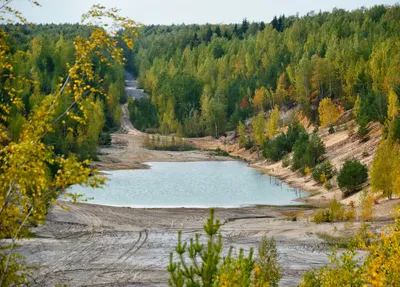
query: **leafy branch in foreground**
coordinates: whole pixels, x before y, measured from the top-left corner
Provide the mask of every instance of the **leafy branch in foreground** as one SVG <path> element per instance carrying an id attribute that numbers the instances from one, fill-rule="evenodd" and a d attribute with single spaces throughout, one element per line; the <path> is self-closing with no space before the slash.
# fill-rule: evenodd
<path id="1" fill-rule="evenodd" d="M 221 226 L 220 221 L 214 218 L 214 210 L 210 209 L 210 216 L 204 226 L 204 230 L 207 236 L 207 243 L 203 243 L 199 234 L 195 234 L 195 238 L 190 238 L 188 242 L 183 242 L 182 237 L 182 232 L 178 231 L 178 244 L 175 249 L 176 255 L 172 252 L 170 255 L 170 262 L 168 268 L 168 272 L 170 273 L 169 286 L 181 287 L 184 286 L 191 286 L 195 287 L 199 286 L 257 286 L 277 286 L 281 276 L 281 268 L 278 263 L 278 255 L 275 240 L 264 237 L 261 241 L 258 250 L 258 258 L 253 260 L 253 249 L 251 249 L 246 257 L 242 248 L 237 257 L 233 257 L 233 247 L 230 247 L 227 256 L 223 256 L 223 252 L 222 235 L 218 233 Z"/>
<path id="2" fill-rule="evenodd" d="M 73 184 L 83 184 L 96 187 L 104 183 L 105 179 L 89 167 L 89 161 L 80 162 L 74 154 L 68 156 L 56 154 L 53 147 L 44 143 L 44 137 L 54 131 L 54 124 L 65 117 L 84 125 L 88 119 L 87 111 L 90 106 L 95 106 L 94 97 L 102 96 L 107 97 L 100 88 L 101 80 L 97 80 L 93 67 L 97 61 L 110 66 L 110 61 L 123 62 L 122 49 L 117 46 L 119 39 L 123 39 L 128 47 L 133 47 L 132 37 L 136 36 L 136 26 L 133 21 L 118 15 L 118 10 L 95 5 L 83 18 L 83 24 L 90 25 L 103 19 L 114 23 L 110 29 L 106 23 L 102 26 L 93 26 L 91 35 L 87 38 L 79 37 L 75 38 L 75 61 L 68 66 L 68 74 L 58 87 L 57 92 L 47 95 L 30 112 L 24 111 L 27 116 L 18 139 L 11 139 L 9 128 L 13 110 L 24 110 L 21 85 L 35 82 L 19 75 L 15 72 L 13 59 L 7 41 L 7 34 L 0 29 L 0 60 L 1 90 L 5 99 L 0 102 L 0 239 L 5 239 L 1 245 L 0 258 L 0 286 L 6 286 L 27 283 L 29 271 L 13 250 L 17 241 L 28 233 L 27 226 L 43 222 L 46 216 L 48 203 L 54 200 L 64 189 Z M 65 97 L 73 100 L 67 109 L 59 113 L 62 101 Z M 3 4 L 3 9 L 19 18 L 20 14 L 9 9 Z M 12 1 L 6 1 L 7 5 Z"/>

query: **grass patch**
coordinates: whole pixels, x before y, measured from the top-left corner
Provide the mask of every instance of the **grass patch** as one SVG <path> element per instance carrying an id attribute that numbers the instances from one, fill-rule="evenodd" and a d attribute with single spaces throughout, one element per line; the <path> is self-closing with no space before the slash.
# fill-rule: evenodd
<path id="1" fill-rule="evenodd" d="M 178 152 L 187 151 L 199 150 L 199 149 L 191 145 L 184 139 L 180 137 L 176 137 L 174 136 L 168 137 L 157 135 L 147 135 L 144 142 L 144 147 L 148 148 L 147 149 L 163 151 L 180 151 Z"/>
<path id="2" fill-rule="evenodd" d="M 332 235 L 322 232 L 317 232 L 316 234 L 318 238 L 319 238 L 325 241 L 325 243 L 329 245 L 330 246 L 334 247 L 347 249 L 348 248 L 352 245 L 352 242 L 351 237 L 343 236 L 338 236 Z"/>

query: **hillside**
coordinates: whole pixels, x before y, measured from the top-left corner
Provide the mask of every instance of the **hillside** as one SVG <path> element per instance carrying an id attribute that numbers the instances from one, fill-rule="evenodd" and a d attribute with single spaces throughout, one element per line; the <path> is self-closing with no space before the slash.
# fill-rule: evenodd
<path id="1" fill-rule="evenodd" d="M 337 182 L 333 181 L 333 188 L 328 190 L 321 184 L 314 181 L 311 176 L 304 176 L 298 171 L 293 171 L 288 167 L 282 167 L 282 161 L 274 162 L 270 160 L 266 160 L 258 149 L 254 148 L 249 150 L 239 147 L 237 132 L 229 132 L 227 136 L 216 139 L 209 137 L 197 139 L 191 139 L 192 143 L 199 148 L 212 149 L 220 149 L 228 152 L 232 156 L 241 158 L 248 161 L 251 167 L 258 168 L 268 174 L 278 178 L 293 187 L 311 192 L 312 196 L 299 200 L 303 202 L 314 205 L 327 205 L 331 199 L 335 198 L 343 203 L 348 204 L 351 200 L 358 206 L 361 191 L 347 198 L 343 198 L 343 194 L 337 185 Z M 369 140 L 363 143 L 354 131 L 350 132 L 345 127 L 349 125 L 355 124 L 353 119 L 339 126 L 334 134 L 330 134 L 327 128 L 320 128 L 318 133 L 323 141 L 327 149 L 326 159 L 331 161 L 332 165 L 339 171 L 345 161 L 354 158 L 365 164 L 370 168 L 379 143 L 382 137 L 382 126 L 378 123 L 371 123 L 369 127 Z M 313 127 L 307 128 L 311 132 Z M 346 118 L 345 113 L 341 118 Z M 365 186 L 368 190 L 371 187 Z"/>

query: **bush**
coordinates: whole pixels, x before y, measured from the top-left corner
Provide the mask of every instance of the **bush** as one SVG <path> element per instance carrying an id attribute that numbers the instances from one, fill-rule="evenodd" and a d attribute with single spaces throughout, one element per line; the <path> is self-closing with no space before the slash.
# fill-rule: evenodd
<path id="1" fill-rule="evenodd" d="M 313 221 L 318 224 L 320 223 L 324 223 L 328 222 L 331 223 L 339 221 L 346 221 L 354 219 L 356 214 L 354 206 L 348 210 L 346 210 L 345 206 L 340 203 L 335 199 L 330 202 L 330 204 L 327 208 L 319 209 L 316 213 L 313 218 Z"/>
<path id="2" fill-rule="evenodd" d="M 332 189 L 333 187 L 332 183 L 330 182 L 332 181 L 327 181 L 324 185 L 324 187 L 328 190 Z"/>
<path id="3" fill-rule="evenodd" d="M 326 151 L 325 146 L 322 141 L 317 134 L 312 134 L 311 139 L 307 133 L 301 133 L 293 148 L 294 154 L 293 153 L 292 168 L 294 170 L 303 170 L 307 167 L 311 168 L 314 167 L 323 160 L 323 157 Z"/>
<path id="4" fill-rule="evenodd" d="M 264 144 L 263 152 L 263 156 L 266 158 L 271 159 L 274 161 L 278 161 L 282 159 L 288 152 L 289 148 L 287 143 L 287 139 L 285 134 L 279 134 L 275 139 L 271 140 L 272 139 L 267 139 Z"/>
<path id="5" fill-rule="evenodd" d="M 193 146 L 184 139 L 180 137 L 170 136 L 172 137 L 160 137 L 158 134 L 157 138 L 153 135 L 150 136 L 148 134 L 144 140 L 143 145 L 148 149 L 154 150 L 169 151 L 190 151 L 197 150 L 197 148 Z"/>
<path id="6" fill-rule="evenodd" d="M 273 287 L 277 286 L 281 278 L 281 273 L 282 269 L 278 262 L 279 257 L 276 245 L 274 238 L 269 239 L 264 235 L 258 247 L 258 257 L 255 263 L 255 271 L 254 278 L 252 286 L 269 286 Z"/>
<path id="7" fill-rule="evenodd" d="M 299 123 L 295 122 L 295 123 L 290 124 L 286 133 L 286 134 L 283 133 L 279 135 L 274 139 L 269 139 L 265 141 L 263 149 L 263 153 L 264 157 L 272 160 L 277 161 L 281 160 L 284 156 L 292 151 L 293 147 L 301 133 L 305 133 L 304 129 Z"/>
<path id="8" fill-rule="evenodd" d="M 330 135 L 331 134 L 334 134 L 335 133 L 335 129 L 331 126 L 328 131 Z"/>
<path id="9" fill-rule="evenodd" d="M 330 161 L 328 160 L 325 161 L 317 166 L 312 170 L 312 176 L 315 181 L 319 183 L 325 183 L 329 180 L 334 176 L 334 169 Z"/>
<path id="10" fill-rule="evenodd" d="M 343 192 L 346 197 L 361 189 L 362 185 L 368 180 L 368 170 L 365 164 L 361 164 L 358 160 L 354 159 L 346 161 L 339 173 L 338 180 L 338 184 L 340 188 Z"/>

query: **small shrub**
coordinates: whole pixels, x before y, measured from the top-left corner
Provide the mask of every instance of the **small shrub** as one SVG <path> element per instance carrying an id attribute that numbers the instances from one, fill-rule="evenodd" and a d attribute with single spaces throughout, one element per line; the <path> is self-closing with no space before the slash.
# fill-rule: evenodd
<path id="1" fill-rule="evenodd" d="M 331 134 L 334 134 L 336 132 L 334 128 L 334 127 L 331 126 L 328 131 L 330 135 Z"/>
<path id="2" fill-rule="evenodd" d="M 275 240 L 264 237 L 261 241 L 258 250 L 258 255 L 257 259 L 253 260 L 253 249 L 250 249 L 248 256 L 244 256 L 244 252 L 241 248 L 238 256 L 234 257 L 232 253 L 233 247 L 230 248 L 227 256 L 223 255 L 223 246 L 222 235 L 219 233 L 220 223 L 214 216 L 214 210 L 211 208 L 210 216 L 203 228 L 207 237 L 207 243 L 200 239 L 200 235 L 196 233 L 194 238 L 190 238 L 187 243 L 182 241 L 182 231 L 178 231 L 178 243 L 175 249 L 176 255 L 170 252 L 170 261 L 167 269 L 170 275 L 168 282 L 168 286 L 213 286 L 217 287 L 228 286 L 277 286 L 281 276 L 281 267 L 278 262 L 278 253 Z"/>
<path id="3" fill-rule="evenodd" d="M 354 159 L 355 160 L 350 160 L 346 161 L 339 173 L 338 179 L 338 185 L 346 197 L 361 189 L 362 185 L 368 180 L 368 170 L 366 165 L 360 163 L 358 160 Z"/>
<path id="4" fill-rule="evenodd" d="M 312 176 L 313 178 L 316 182 L 324 184 L 334 176 L 334 169 L 330 161 L 328 160 L 325 161 L 314 168 L 313 168 L 312 172 Z"/>
<path id="5" fill-rule="evenodd" d="M 332 223 L 333 222 L 338 221 L 344 218 L 344 215 L 345 211 L 344 206 L 335 199 L 330 202 L 328 208 L 319 209 L 312 220 L 316 223 L 323 223 L 328 222 Z"/>
<path id="6" fill-rule="evenodd" d="M 307 176 L 309 176 L 311 173 L 311 169 L 308 167 L 307 166 L 304 170 L 304 174 Z"/>
<path id="7" fill-rule="evenodd" d="M 324 185 L 324 187 L 328 190 L 332 189 L 333 187 L 332 183 L 330 182 L 332 181 L 327 181 Z"/>
<path id="8" fill-rule="evenodd" d="M 361 201 L 361 210 L 360 219 L 364 221 L 371 221 L 373 218 L 373 212 L 374 198 L 373 196 L 364 194 L 364 195 Z"/>
<path id="9" fill-rule="evenodd" d="M 291 156 L 287 155 L 283 158 L 282 163 L 282 167 L 286 167 L 290 166 L 291 162 L 290 157 Z"/>
<path id="10" fill-rule="evenodd" d="M 370 154 L 366 151 L 363 151 L 362 156 L 364 157 L 368 157 L 369 155 Z"/>
<path id="11" fill-rule="evenodd" d="M 335 199 L 333 200 L 332 200 L 327 208 L 323 208 L 318 210 L 314 216 L 313 221 L 318 224 L 321 223 L 331 223 L 341 221 L 347 221 L 354 220 L 356 217 L 356 211 L 354 206 L 349 208 L 347 211 L 344 205 L 343 205 Z"/>
<path id="12" fill-rule="evenodd" d="M 265 235 L 261 241 L 258 248 L 258 257 L 255 263 L 255 271 L 254 278 L 252 286 L 266 286 L 277 287 L 279 282 L 281 278 L 281 273 L 282 269 L 278 262 L 279 258 L 275 240 L 274 238 L 268 239 Z"/>

